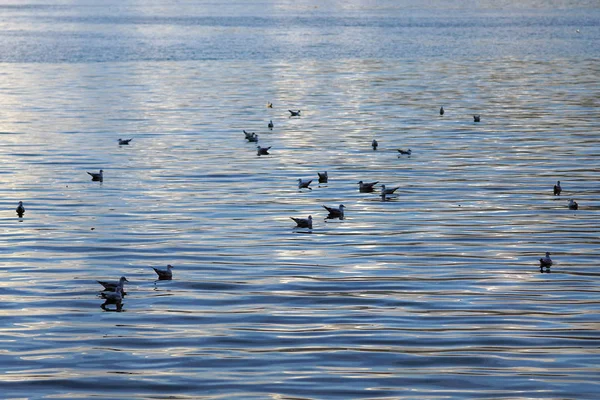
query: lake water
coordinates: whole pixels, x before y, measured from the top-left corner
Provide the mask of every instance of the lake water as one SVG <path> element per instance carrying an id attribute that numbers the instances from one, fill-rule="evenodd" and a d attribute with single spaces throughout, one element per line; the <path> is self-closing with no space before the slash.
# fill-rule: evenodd
<path id="1" fill-rule="evenodd" d="M 0 316 L 0 397 L 90 399 L 596 399 L 600 397 L 600 234 L 600 63 L 600 5 L 595 1 L 274 1 L 211 2 L 207 1 L 13 1 L 0 4 L 0 205 Z M 104 311 L 97 281 L 123 276 L 128 278 L 122 312 Z M 376 193 L 359 193 L 358 180 L 400 187 L 387 202 Z M 245 141 L 242 130 L 257 132 L 261 146 L 273 146 L 268 156 L 256 156 L 256 144 Z M 346 205 L 345 220 L 327 220 L 323 206 Z M 174 265 L 173 281 L 158 281 L 152 268 Z M 538 260 L 549 250 L 554 261 L 550 273 L 540 273 Z M 296 229 L 291 217 L 314 217 L 314 229 Z M 297 178 L 314 179 L 311 190 L 297 190 Z M 104 169 L 104 182 L 93 182 L 85 172 Z M 27 211 L 20 220 L 14 210 L 21 199 Z M 317 184 L 319 171 L 328 171 L 329 183 Z M 557 179 L 563 184 L 562 196 L 551 194 Z M 580 203 L 577 212 L 566 208 L 570 197 Z M 118 146 L 117 138 L 134 138 L 129 146 Z M 288 109 L 302 109 L 301 117 L 290 118 Z M 398 148 L 412 149 L 412 156 L 398 156 Z M 380 145 L 376 152 L 369 146 L 375 137 Z"/>

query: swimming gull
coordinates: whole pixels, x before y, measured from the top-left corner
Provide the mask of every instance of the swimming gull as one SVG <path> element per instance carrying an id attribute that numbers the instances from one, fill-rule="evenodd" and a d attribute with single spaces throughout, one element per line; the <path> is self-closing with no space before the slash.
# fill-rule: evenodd
<path id="1" fill-rule="evenodd" d="M 375 139 L 373 139 L 371 145 L 373 149 L 373 150 L 377 150 L 378 144 L 377 140 Z"/>
<path id="2" fill-rule="evenodd" d="M 576 202 L 572 199 L 570 199 L 568 204 L 568 208 L 571 210 L 577 210 L 578 208 L 578 203 Z"/>
<path id="3" fill-rule="evenodd" d="M 550 257 L 550 253 L 548 252 L 547 251 L 545 257 L 540 258 L 540 268 L 544 268 L 544 267 L 549 269 L 552 265 L 553 263 Z"/>
<path id="4" fill-rule="evenodd" d="M 440 108 L 439 114 L 440 112 L 440 115 L 444 115 L 444 111 L 445 113 L 443 106 Z"/>
<path id="5" fill-rule="evenodd" d="M 480 115 L 473 115 L 474 121 L 475 122 L 480 122 Z"/>
<path id="6" fill-rule="evenodd" d="M 312 216 L 310 215 L 309 214 L 308 218 L 301 218 L 289 217 L 296 222 L 298 228 L 305 228 L 312 229 Z"/>
<path id="7" fill-rule="evenodd" d="M 159 280 L 171 280 L 172 278 L 172 273 L 171 268 L 172 270 L 173 266 L 169 264 L 165 269 L 163 269 L 152 267 L 157 274 Z"/>
<path id="8" fill-rule="evenodd" d="M 21 201 L 19 201 L 18 206 L 16 209 L 16 213 L 17 213 L 19 217 L 22 217 L 25 212 L 25 207 L 24 209 L 23 202 Z"/>
<path id="9" fill-rule="evenodd" d="M 111 291 L 115 291 L 116 288 L 119 287 L 123 288 L 125 282 L 129 282 L 126 277 L 122 276 L 119 280 L 120 281 L 96 281 L 104 287 L 104 290 Z"/>
<path id="10" fill-rule="evenodd" d="M 267 103 L 267 108 L 273 108 L 273 104 L 270 102 Z"/>
<path id="11" fill-rule="evenodd" d="M 557 181 L 556 185 L 554 185 L 553 190 L 554 195 L 557 196 L 561 194 L 562 189 L 560 183 L 560 181 Z"/>
<path id="12" fill-rule="evenodd" d="M 368 183 L 369 182 L 365 183 L 362 180 L 358 182 L 359 188 L 359 192 L 368 193 L 373 192 L 373 188 L 379 181 L 372 182 Z"/>
<path id="13" fill-rule="evenodd" d="M 328 175 L 327 171 L 323 171 L 325 172 L 317 172 L 318 176 L 318 179 L 319 183 L 327 183 L 328 181 Z"/>
<path id="14" fill-rule="evenodd" d="M 106 306 L 110 304 L 116 304 L 116 310 L 119 311 L 122 309 L 123 291 L 122 287 L 117 287 L 114 292 L 102 292 L 101 297 L 106 300 L 101 306 L 102 309 L 106 310 Z"/>
<path id="15" fill-rule="evenodd" d="M 300 116 L 301 112 L 301 110 L 294 111 L 292 110 L 288 110 L 291 114 L 291 116 Z"/>
<path id="16" fill-rule="evenodd" d="M 337 219 L 343 220 L 344 218 L 344 212 L 345 206 L 341 203 L 338 208 L 333 207 L 329 207 L 324 205 L 323 206 L 329 213 L 329 215 L 325 218 L 328 219 L 334 219 L 339 218 Z"/>
<path id="17" fill-rule="evenodd" d="M 269 155 L 270 153 L 268 151 L 271 147 L 272 146 L 266 147 L 257 146 L 257 154 L 258 156 L 263 155 Z"/>
<path id="18" fill-rule="evenodd" d="M 129 143 L 134 139 L 130 138 L 132 139 L 123 139 L 119 138 L 118 140 L 118 144 L 121 145 L 129 145 Z"/>
<path id="19" fill-rule="evenodd" d="M 246 138 L 248 141 L 249 142 L 254 142 L 254 143 L 258 142 L 258 135 L 253 133 L 253 135 L 251 136 L 246 137 Z"/>
<path id="20" fill-rule="evenodd" d="M 396 150 L 401 154 L 399 155 L 408 155 L 410 156 L 412 152 L 412 150 L 410 149 L 406 150 L 400 149 Z"/>
<path id="21" fill-rule="evenodd" d="M 387 189 L 385 185 L 381 185 L 381 194 L 385 201 L 385 196 L 393 194 L 399 187 L 388 188 Z"/>
<path id="22" fill-rule="evenodd" d="M 102 169 L 98 171 L 100 172 L 98 173 L 86 172 L 92 177 L 92 181 L 103 181 L 103 171 Z"/>
<path id="23" fill-rule="evenodd" d="M 274 126 L 274 125 L 271 119 L 270 122 L 268 124 L 268 128 L 272 130 Z"/>
<path id="24" fill-rule="evenodd" d="M 310 190 L 312 190 L 313 189 L 309 187 L 310 183 L 311 185 L 312 179 L 308 180 L 303 180 L 302 178 L 298 178 L 298 187 L 299 189 L 306 188 Z"/>

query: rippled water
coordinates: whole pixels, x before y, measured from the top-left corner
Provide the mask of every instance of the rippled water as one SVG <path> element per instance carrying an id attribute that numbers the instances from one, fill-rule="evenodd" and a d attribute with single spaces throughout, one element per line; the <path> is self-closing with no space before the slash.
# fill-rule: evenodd
<path id="1" fill-rule="evenodd" d="M 268 1 L 263 3 L 149 2 L 124 1 L 98 6 L 93 2 L 13 3 L 0 6 L 0 158 L 0 213 L 1 398 L 11 398 L 354 399 L 531 398 L 594 399 L 599 397 L 599 229 L 599 10 L 596 3 L 482 2 L 474 9 L 468 2 L 416 4 L 411 2 L 333 3 Z M 97 279 L 116 279 L 123 274 L 129 279 L 122 313 L 102 311 Z M 383 203 L 377 193 L 358 193 L 359 179 L 398 187 L 397 196 Z M 272 146 L 271 155 L 257 157 L 255 145 L 244 140 L 243 129 L 257 132 L 261 146 Z M 346 205 L 346 219 L 326 221 L 323 206 Z M 173 281 L 157 281 L 151 267 L 175 266 Z M 540 273 L 538 259 L 549 250 L 555 263 L 550 273 Z M 290 217 L 314 217 L 314 230 L 296 229 Z M 297 178 L 313 178 L 312 190 L 297 190 Z M 86 171 L 104 170 L 104 182 L 92 182 Z M 317 184 L 317 171 L 329 171 L 329 183 Z M 21 220 L 14 211 L 21 199 L 27 212 Z M 569 197 L 581 204 L 577 212 L 566 209 Z M 551 195 L 555 181 L 562 181 L 562 196 Z M 398 157 L 397 148 L 412 148 L 412 155 Z M 288 109 L 302 109 L 302 117 L 289 118 Z M 117 138 L 133 138 L 130 146 L 118 146 Z M 374 137 L 380 142 L 376 152 L 369 145 Z"/>

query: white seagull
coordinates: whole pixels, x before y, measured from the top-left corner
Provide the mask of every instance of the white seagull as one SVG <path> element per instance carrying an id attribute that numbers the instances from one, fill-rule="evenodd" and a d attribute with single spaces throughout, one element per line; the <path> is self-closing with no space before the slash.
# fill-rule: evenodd
<path id="1" fill-rule="evenodd" d="M 124 282 L 129 282 L 126 277 L 122 276 L 119 280 L 120 281 L 96 281 L 104 287 L 104 290 L 111 291 L 115 291 L 117 287 L 123 288 L 124 286 Z"/>
<path id="2" fill-rule="evenodd" d="M 268 151 L 271 147 L 272 146 L 266 147 L 257 146 L 257 154 L 258 156 L 263 155 L 269 155 L 270 153 Z"/>
<path id="3" fill-rule="evenodd" d="M 328 219 L 334 219 L 339 218 L 337 219 L 343 220 L 344 218 L 344 212 L 345 206 L 341 203 L 338 208 L 333 207 L 329 207 L 324 205 L 323 206 L 329 213 L 329 215 L 325 218 Z"/>
<path id="4" fill-rule="evenodd" d="M 93 181 L 103 181 L 103 171 L 102 169 L 98 171 L 100 172 L 98 173 L 87 172 L 92 178 Z"/>
<path id="5" fill-rule="evenodd" d="M 571 210 L 577 210 L 578 208 L 578 203 L 576 202 L 572 199 L 570 199 L 568 204 L 568 208 Z"/>
<path id="6" fill-rule="evenodd" d="M 310 190 L 312 190 L 313 189 L 308 186 L 311 184 L 312 180 L 302 180 L 302 178 L 298 178 L 298 187 L 299 189 L 306 188 Z"/>
<path id="7" fill-rule="evenodd" d="M 123 291 L 122 287 L 117 287 L 114 292 L 102 292 L 101 297 L 106 300 L 101 306 L 102 309 L 106 310 L 106 306 L 109 304 L 115 304 L 117 312 L 122 310 Z"/>
<path id="8" fill-rule="evenodd" d="M 373 192 L 373 188 L 379 181 L 372 182 L 368 183 L 364 183 L 362 180 L 358 182 L 359 188 L 359 192 L 368 193 Z"/>
<path id="9" fill-rule="evenodd" d="M 171 268 L 172 270 L 173 266 L 169 264 L 165 269 L 163 269 L 152 267 L 157 274 L 159 280 L 171 280 L 172 278 L 172 273 Z"/>
<path id="10" fill-rule="evenodd" d="M 298 228 L 305 228 L 312 229 L 312 216 L 310 215 L 309 214 L 308 218 L 301 218 L 289 217 L 296 222 Z"/>
<path id="11" fill-rule="evenodd" d="M 554 195 L 556 196 L 561 194 L 562 189 L 560 183 L 560 181 L 557 181 L 556 185 L 554 185 L 553 190 Z"/>
<path id="12" fill-rule="evenodd" d="M 328 175 L 327 171 L 323 171 L 325 172 L 317 172 L 318 176 L 318 179 L 319 183 L 327 183 L 328 181 Z"/>
<path id="13" fill-rule="evenodd" d="M 16 209 L 16 213 L 17 213 L 19 217 L 22 217 L 25 212 L 25 207 L 24 209 L 23 202 L 21 201 L 19 201 L 18 206 Z"/>
<path id="14" fill-rule="evenodd" d="M 550 257 L 550 253 L 548 252 L 547 251 L 545 257 L 540 258 L 540 268 L 546 267 L 544 268 L 550 268 L 550 265 L 551 267 L 553 263 Z"/>

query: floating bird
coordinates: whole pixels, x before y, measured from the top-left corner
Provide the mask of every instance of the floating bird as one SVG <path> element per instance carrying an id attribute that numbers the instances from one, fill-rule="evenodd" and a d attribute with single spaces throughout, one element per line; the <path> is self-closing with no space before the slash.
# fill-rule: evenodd
<path id="1" fill-rule="evenodd" d="M 273 104 L 270 102 L 267 103 L 267 108 L 273 108 Z"/>
<path id="2" fill-rule="evenodd" d="M 172 278 L 172 273 L 171 268 L 172 270 L 173 266 L 169 264 L 165 269 L 161 269 L 153 267 L 152 267 L 157 274 L 158 276 L 158 280 L 171 280 Z"/>
<path id="3" fill-rule="evenodd" d="M 545 257 L 540 258 L 540 268 L 544 268 L 544 267 L 549 269 L 552 265 L 553 263 L 550 257 L 550 253 L 548 252 L 547 251 Z"/>
<path id="4" fill-rule="evenodd" d="M 473 115 L 474 121 L 475 122 L 480 122 L 480 115 Z"/>
<path id="5" fill-rule="evenodd" d="M 18 206 L 16 209 L 16 212 L 19 217 L 22 217 L 25 212 L 25 207 L 24 209 L 23 202 L 21 201 L 19 201 Z"/>
<path id="6" fill-rule="evenodd" d="M 134 139 L 130 138 L 132 139 L 123 139 L 119 138 L 118 140 L 118 144 L 121 145 L 129 145 L 129 143 Z"/>
<path id="7" fill-rule="evenodd" d="M 92 177 L 92 181 L 103 181 L 103 170 L 100 170 L 99 173 L 86 172 Z"/>
<path id="8" fill-rule="evenodd" d="M 243 131 L 243 132 L 245 136 L 246 139 L 253 137 L 256 135 L 254 132 L 248 132 L 244 130 Z"/>
<path id="9" fill-rule="evenodd" d="M 576 202 L 572 199 L 570 199 L 568 204 L 568 208 L 571 210 L 577 210 L 578 208 L 578 203 Z"/>
<path id="10" fill-rule="evenodd" d="M 439 112 L 441 116 L 444 115 L 444 111 L 445 113 L 443 106 L 441 107 Z"/>
<path id="11" fill-rule="evenodd" d="M 580 30 L 578 29 L 576 29 L 576 33 L 580 33 Z"/>
<path id="12" fill-rule="evenodd" d="M 358 183 L 359 187 L 359 192 L 368 193 L 373 192 L 373 188 L 379 181 L 372 182 L 368 183 L 364 183 L 363 181 L 359 181 Z"/>
<path id="13" fill-rule="evenodd" d="M 301 110 L 294 111 L 292 110 L 288 110 L 291 114 L 291 116 L 300 116 L 301 112 Z"/>
<path id="14" fill-rule="evenodd" d="M 268 128 L 272 130 L 274 126 L 274 125 L 271 119 L 270 122 L 268 124 Z"/>
<path id="15" fill-rule="evenodd" d="M 560 183 L 560 181 L 557 181 L 556 185 L 554 185 L 553 190 L 554 195 L 557 196 L 561 194 L 562 189 Z"/>
<path id="16" fill-rule="evenodd" d="M 116 304 L 116 311 L 121 311 L 122 307 L 123 293 L 123 287 L 117 287 L 114 292 L 102 292 L 101 296 L 105 301 L 101 306 L 102 309 L 106 310 L 106 306 L 110 304 Z"/>
<path id="17" fill-rule="evenodd" d="M 119 280 L 120 281 L 96 281 L 104 287 L 104 290 L 109 291 L 115 291 L 117 287 L 123 288 L 125 282 L 129 282 L 126 277 L 122 276 Z"/>
<path id="18" fill-rule="evenodd" d="M 248 141 L 249 142 L 254 142 L 254 143 L 258 142 L 258 135 L 253 133 L 253 135 L 251 136 L 246 137 L 246 138 Z"/>
<path id="19" fill-rule="evenodd" d="M 311 184 L 312 180 L 302 180 L 302 178 L 298 178 L 298 187 L 299 189 L 306 188 L 310 190 L 312 190 L 313 189 L 308 186 Z"/>
<path id="20" fill-rule="evenodd" d="M 381 185 L 381 191 L 382 195 L 389 195 L 394 193 L 399 187 L 388 188 L 387 189 L 385 185 Z"/>
<path id="21" fill-rule="evenodd" d="M 375 139 L 373 139 L 371 145 L 373 149 L 373 150 L 377 150 L 378 144 L 377 140 Z"/>
<path id="22" fill-rule="evenodd" d="M 272 146 L 266 147 L 257 146 L 257 154 L 258 156 L 265 155 L 269 155 L 270 153 L 268 151 L 271 147 Z"/>
<path id="23" fill-rule="evenodd" d="M 344 210 L 345 206 L 341 203 L 338 208 L 323 206 L 329 213 L 329 215 L 325 218 L 328 219 L 334 219 L 339 218 L 337 219 L 343 220 L 344 218 Z"/>
<path id="24" fill-rule="evenodd" d="M 318 179 L 319 183 L 327 183 L 328 181 L 328 175 L 327 171 L 323 171 L 325 172 L 317 172 L 318 176 Z"/>
<path id="25" fill-rule="evenodd" d="M 305 228 L 312 229 L 312 216 L 310 215 L 309 214 L 308 218 L 301 218 L 289 217 L 296 222 L 298 228 Z"/>
<path id="26" fill-rule="evenodd" d="M 402 155 L 406 155 L 410 156 L 412 152 L 412 150 L 410 149 L 406 150 L 400 149 L 396 150 Z"/>

